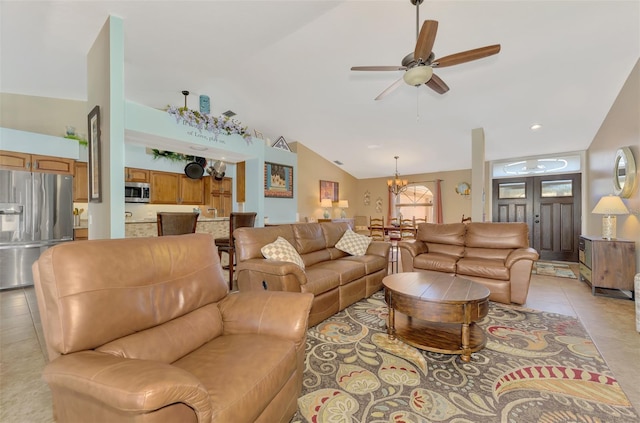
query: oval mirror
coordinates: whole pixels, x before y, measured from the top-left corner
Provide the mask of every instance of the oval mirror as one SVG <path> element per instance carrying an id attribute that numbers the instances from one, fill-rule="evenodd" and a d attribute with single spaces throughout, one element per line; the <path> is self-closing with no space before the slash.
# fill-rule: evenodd
<path id="1" fill-rule="evenodd" d="M 614 173 L 613 177 L 614 193 L 624 198 L 629 198 L 634 190 L 636 179 L 636 170 L 635 161 L 631 151 L 627 146 L 617 150 L 614 162 Z"/>

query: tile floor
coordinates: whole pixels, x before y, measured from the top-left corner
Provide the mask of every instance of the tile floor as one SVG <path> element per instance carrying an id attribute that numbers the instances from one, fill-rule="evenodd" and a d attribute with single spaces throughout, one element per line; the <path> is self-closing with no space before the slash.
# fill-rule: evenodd
<path id="1" fill-rule="evenodd" d="M 640 336 L 635 327 L 635 310 L 633 301 L 592 295 L 589 287 L 575 279 L 533 275 L 526 307 L 573 316 L 579 318 L 636 410 L 640 413 Z M 33 287 L 0 292 L 0 422 L 13 423 L 52 422 L 50 392 L 40 376 L 45 363 L 46 351 Z"/>

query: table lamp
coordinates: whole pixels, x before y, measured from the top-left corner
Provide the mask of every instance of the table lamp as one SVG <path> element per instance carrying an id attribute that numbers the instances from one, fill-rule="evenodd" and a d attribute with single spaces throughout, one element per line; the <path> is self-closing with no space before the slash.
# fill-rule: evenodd
<path id="1" fill-rule="evenodd" d="M 324 218 L 326 219 L 330 218 L 330 215 L 329 210 L 332 206 L 332 200 L 326 198 L 321 200 L 321 207 L 325 208 L 324 209 Z"/>
<path id="2" fill-rule="evenodd" d="M 340 200 L 338 203 L 338 207 L 342 209 L 341 212 L 341 218 L 346 218 L 346 213 L 345 209 L 349 207 L 348 200 Z"/>
<path id="3" fill-rule="evenodd" d="M 611 240 L 616 238 L 616 215 L 620 215 L 629 214 L 628 209 L 622 201 L 620 197 L 613 195 L 608 195 L 601 198 L 592 211 L 595 214 L 603 214 L 602 223 L 602 238 L 604 239 Z"/>

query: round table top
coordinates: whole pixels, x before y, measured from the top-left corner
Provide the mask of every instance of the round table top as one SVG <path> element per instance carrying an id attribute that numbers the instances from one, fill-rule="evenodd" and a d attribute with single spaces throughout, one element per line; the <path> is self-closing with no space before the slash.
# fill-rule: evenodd
<path id="1" fill-rule="evenodd" d="M 429 271 L 422 271 L 418 272 L 411 272 L 399 273 L 387 276 L 383 280 L 383 285 L 388 289 L 396 293 L 416 298 L 421 301 L 444 303 L 466 303 L 485 300 L 489 297 L 490 293 L 489 289 L 480 284 L 459 276 L 439 272 Z"/>

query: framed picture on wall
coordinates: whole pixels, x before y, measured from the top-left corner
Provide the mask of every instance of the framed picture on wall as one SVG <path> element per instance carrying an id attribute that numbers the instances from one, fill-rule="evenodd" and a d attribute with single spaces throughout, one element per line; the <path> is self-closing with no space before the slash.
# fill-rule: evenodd
<path id="1" fill-rule="evenodd" d="M 293 198 L 293 167 L 291 166 L 267 162 L 265 162 L 264 171 L 264 197 L 283 198 Z"/>
<path id="2" fill-rule="evenodd" d="M 320 180 L 320 202 L 323 199 L 330 199 L 334 202 L 339 201 L 339 183 L 337 182 Z"/>
<path id="3" fill-rule="evenodd" d="M 101 171 L 100 164 L 101 160 L 100 125 L 100 113 L 99 106 L 96 105 L 88 115 L 88 165 L 89 187 L 89 201 L 99 203 L 101 202 Z"/>

